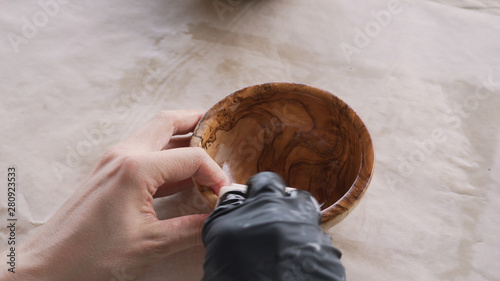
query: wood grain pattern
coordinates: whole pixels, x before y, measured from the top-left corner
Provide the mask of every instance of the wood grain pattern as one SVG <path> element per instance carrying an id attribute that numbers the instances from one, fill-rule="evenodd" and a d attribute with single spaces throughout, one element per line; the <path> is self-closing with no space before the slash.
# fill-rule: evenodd
<path id="1" fill-rule="evenodd" d="M 341 221 L 357 204 L 366 190 L 373 174 L 374 152 L 370 136 L 362 121 L 350 107 L 331 93 L 305 85 L 289 83 L 269 83 L 248 87 L 227 96 L 209 110 L 199 123 L 191 140 L 191 146 L 203 147 L 208 153 L 230 176 L 233 182 L 245 184 L 251 176 L 261 171 L 272 171 L 281 175 L 289 186 L 310 191 L 322 206 L 322 226 L 328 228 Z M 197 185 L 198 189 L 211 206 L 215 206 L 217 197 L 209 188 Z"/>

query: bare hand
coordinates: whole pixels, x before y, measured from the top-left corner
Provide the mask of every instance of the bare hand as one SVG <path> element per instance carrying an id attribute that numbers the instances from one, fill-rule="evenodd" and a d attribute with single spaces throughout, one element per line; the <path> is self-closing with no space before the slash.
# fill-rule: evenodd
<path id="1" fill-rule="evenodd" d="M 19 266 L 14 274 L 0 275 L 15 280 L 133 280 L 158 261 L 168 255 L 196 245 L 201 245 L 200 236 L 202 225 L 208 215 L 191 215 L 165 220 L 158 220 L 152 205 L 154 197 L 167 196 L 192 185 L 192 177 L 200 183 L 216 190 L 229 183 L 227 177 L 218 165 L 201 148 L 181 147 L 188 144 L 168 144 L 173 135 L 190 133 L 204 113 L 199 111 L 167 111 L 159 114 L 123 142 L 113 147 L 106 152 L 93 172 L 74 193 L 57 213 L 19 248 Z"/>

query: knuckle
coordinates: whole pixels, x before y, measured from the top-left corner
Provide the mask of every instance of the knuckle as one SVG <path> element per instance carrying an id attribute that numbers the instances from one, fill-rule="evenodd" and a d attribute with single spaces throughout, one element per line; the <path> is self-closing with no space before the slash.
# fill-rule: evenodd
<path id="1" fill-rule="evenodd" d="M 190 149 L 194 150 L 193 151 L 194 156 L 193 159 L 193 165 L 201 166 L 206 165 L 211 161 L 213 161 L 209 154 L 202 148 L 200 147 L 194 147 Z"/>
<path id="2" fill-rule="evenodd" d="M 166 119 L 170 119 L 172 112 L 167 110 L 163 111 L 162 111 L 158 113 L 157 113 L 156 117 L 159 118 Z"/>
<path id="3" fill-rule="evenodd" d="M 172 111 L 161 111 L 154 117 L 158 119 L 159 119 L 163 122 L 167 122 L 172 124 L 174 123 L 173 120 L 175 117 L 175 116 Z"/>
<path id="4" fill-rule="evenodd" d="M 209 156 L 203 148 L 199 147 L 193 147 L 191 148 L 196 157 L 198 157 L 202 160 L 206 160 Z"/>
<path id="5" fill-rule="evenodd" d="M 142 242 L 138 250 L 139 251 L 159 256 L 163 256 L 168 253 L 169 249 L 168 248 L 168 244 L 167 244 L 158 237 L 152 236 L 154 237 L 147 237 L 150 238 Z"/>
<path id="6" fill-rule="evenodd" d="M 120 158 L 124 153 L 123 149 L 118 145 L 116 145 L 106 150 L 100 160 L 98 164 L 99 167 L 101 167 L 115 160 Z"/>
<path id="7" fill-rule="evenodd" d="M 136 174 L 141 167 L 141 162 L 138 156 L 134 155 L 123 155 L 125 156 L 121 156 L 118 162 L 119 167 L 127 174 L 133 175 Z"/>
<path id="8" fill-rule="evenodd" d="M 127 186 L 134 188 L 138 188 L 143 189 L 148 191 L 147 195 L 148 194 L 154 194 L 155 188 L 159 185 L 159 181 L 153 176 L 151 176 L 150 172 L 146 171 L 144 167 L 144 160 L 142 156 L 137 154 L 128 154 L 120 157 L 116 162 L 116 167 L 115 167 L 118 172 L 121 179 L 128 183 Z M 149 199 L 149 196 L 145 197 Z"/>
<path id="9" fill-rule="evenodd" d="M 171 111 L 162 111 L 155 115 L 154 119 L 156 119 L 160 122 L 162 123 L 166 123 L 167 127 L 171 128 L 174 133 L 177 131 L 176 122 L 175 123 L 176 115 Z"/>
<path id="10" fill-rule="evenodd" d="M 127 153 L 118 147 L 112 147 L 105 152 L 99 164 L 101 167 L 105 165 L 111 165 L 116 168 L 122 171 L 126 174 L 134 174 L 140 167 L 140 161 L 139 156 Z"/>

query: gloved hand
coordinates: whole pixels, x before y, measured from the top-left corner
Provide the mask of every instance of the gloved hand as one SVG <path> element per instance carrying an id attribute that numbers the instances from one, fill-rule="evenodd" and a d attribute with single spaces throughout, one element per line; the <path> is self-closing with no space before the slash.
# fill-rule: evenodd
<path id="1" fill-rule="evenodd" d="M 219 200 L 220 204 L 212 213 L 204 224 L 202 232 L 202 239 L 206 249 L 203 281 L 286 280 L 312 280 L 317 281 L 326 280 L 330 281 L 345 280 L 345 270 L 340 262 L 341 252 L 332 246 L 330 237 L 322 231 L 319 225 L 320 221 L 320 215 L 318 203 L 307 191 L 295 190 L 289 193 L 285 191 L 286 185 L 278 174 L 267 172 L 262 172 L 252 177 L 247 183 L 248 187 L 247 192 L 239 191 L 231 191 L 223 195 Z"/>

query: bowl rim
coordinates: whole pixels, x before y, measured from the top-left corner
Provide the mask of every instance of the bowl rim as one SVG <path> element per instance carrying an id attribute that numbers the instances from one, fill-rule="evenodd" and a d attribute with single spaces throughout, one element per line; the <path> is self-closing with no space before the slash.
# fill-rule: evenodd
<path id="1" fill-rule="evenodd" d="M 321 211 L 321 225 L 324 229 L 328 229 L 342 221 L 357 205 L 365 193 L 370 183 L 374 173 L 375 155 L 372 140 L 367 128 L 357 113 L 344 101 L 332 93 L 315 87 L 303 84 L 288 82 L 271 82 L 246 87 L 227 95 L 221 99 L 208 110 L 200 120 L 195 128 L 190 142 L 190 146 L 201 147 L 202 138 L 201 134 L 197 134 L 200 128 L 204 130 L 206 127 L 205 123 L 211 120 L 206 118 L 215 116 L 214 112 L 218 112 L 220 108 L 229 99 L 245 93 L 266 92 L 299 92 L 315 96 L 323 100 L 334 104 L 341 105 L 340 110 L 344 110 L 344 115 L 350 122 L 353 126 L 358 136 L 361 152 L 361 163 L 356 178 L 346 193 L 333 204 Z M 196 182 L 196 190 L 210 207 L 214 207 L 199 188 Z M 209 189 L 208 192 L 216 196 L 214 192 Z M 243 97 L 248 99 L 248 96 Z"/>

